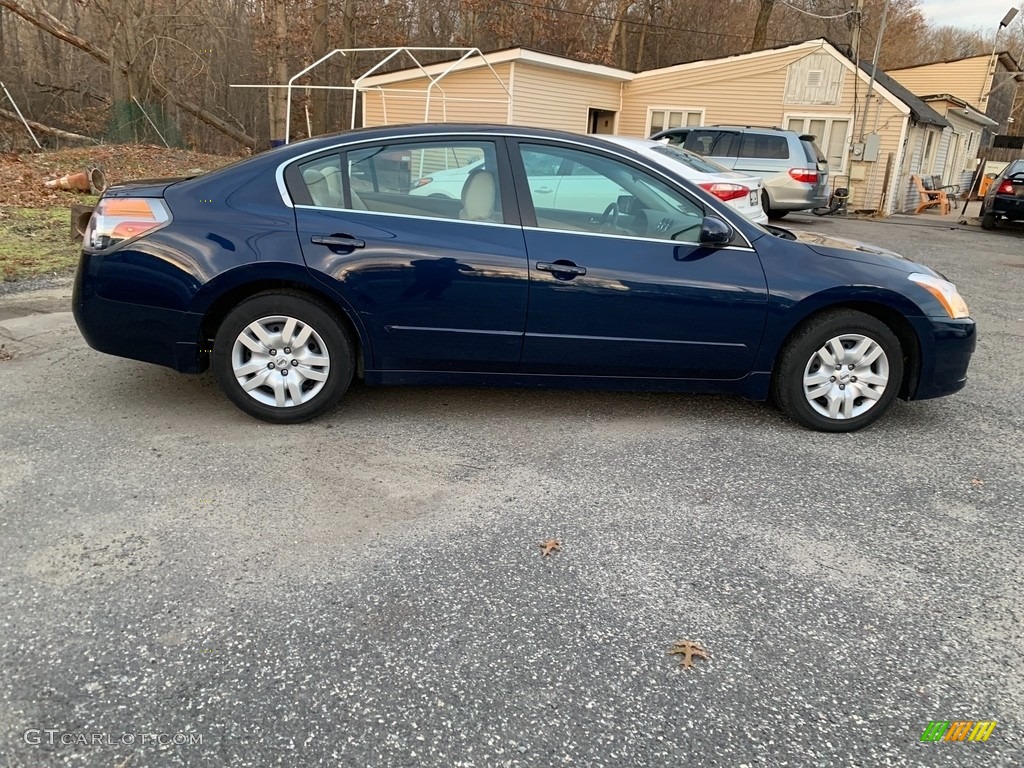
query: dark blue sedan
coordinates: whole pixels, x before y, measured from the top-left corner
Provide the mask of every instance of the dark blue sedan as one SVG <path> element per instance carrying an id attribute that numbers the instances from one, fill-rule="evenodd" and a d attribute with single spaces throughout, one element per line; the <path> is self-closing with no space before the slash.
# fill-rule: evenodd
<path id="1" fill-rule="evenodd" d="M 337 403 L 356 375 L 370 384 L 450 384 L 585 387 L 656 391 L 729 392 L 756 399 L 774 398 L 784 412 L 809 428 L 849 432 L 874 422 L 897 397 L 926 400 L 962 389 L 975 343 L 975 325 L 954 285 L 927 267 L 858 243 L 799 239 L 787 230 L 758 226 L 655 160 L 598 138 L 520 127 L 444 124 L 365 129 L 285 146 L 197 178 L 121 185 L 106 191 L 90 220 L 75 285 L 74 312 L 83 335 L 94 349 L 195 374 L 211 365 L 224 392 L 240 408 L 259 419 L 286 424 L 310 419 Z M 459 196 L 432 192 L 432 178 L 464 177 Z"/>

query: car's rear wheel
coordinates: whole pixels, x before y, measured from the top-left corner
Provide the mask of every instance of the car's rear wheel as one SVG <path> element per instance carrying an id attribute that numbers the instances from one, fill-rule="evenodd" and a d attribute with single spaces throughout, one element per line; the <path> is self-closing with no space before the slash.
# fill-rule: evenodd
<path id="1" fill-rule="evenodd" d="M 344 326 L 327 306 L 313 298 L 297 293 L 281 292 L 258 294 L 239 304 L 225 317 L 216 334 L 213 352 L 213 369 L 220 386 L 231 401 L 248 414 L 263 420 L 278 423 L 297 423 L 313 418 L 333 406 L 349 387 L 355 367 L 354 346 Z"/>
<path id="2" fill-rule="evenodd" d="M 781 219 L 787 215 L 788 211 L 783 211 L 772 209 L 769 195 L 767 190 L 762 190 L 762 207 L 769 218 L 774 219 Z"/>
<path id="3" fill-rule="evenodd" d="M 848 432 L 863 428 L 880 418 L 898 394 L 903 374 L 903 352 L 898 338 L 886 324 L 865 313 L 846 309 L 832 311 L 816 317 L 793 335 L 779 356 L 773 383 L 773 392 L 777 403 L 786 415 L 812 429 L 831 432 Z"/>
<path id="4" fill-rule="evenodd" d="M 981 225 L 983 229 L 992 230 L 996 228 L 996 218 L 993 212 L 985 212 L 981 218 Z"/>

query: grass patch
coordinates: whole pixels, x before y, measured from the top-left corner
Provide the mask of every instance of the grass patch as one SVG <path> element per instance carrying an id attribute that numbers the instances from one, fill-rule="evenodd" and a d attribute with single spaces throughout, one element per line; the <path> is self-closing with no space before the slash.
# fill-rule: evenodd
<path id="1" fill-rule="evenodd" d="M 64 274 L 72 270 L 77 263 L 80 250 L 80 241 L 73 239 L 70 234 L 70 210 L 64 207 L 28 208 L 0 206 L 0 279 L 7 281 L 52 274 Z"/>

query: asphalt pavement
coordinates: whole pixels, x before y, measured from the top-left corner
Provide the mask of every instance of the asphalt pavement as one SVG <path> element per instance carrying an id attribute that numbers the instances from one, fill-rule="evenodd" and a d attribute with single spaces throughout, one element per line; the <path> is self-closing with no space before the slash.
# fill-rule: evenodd
<path id="1" fill-rule="evenodd" d="M 1024 487 L 1024 239 L 923 216 L 875 222 L 795 216 L 787 224 L 878 243 L 935 267 L 959 284 L 981 329 L 968 387 L 950 399 L 897 404 L 875 428 L 846 436 L 804 431 L 764 404 L 729 397 L 507 390 L 355 387 L 333 413 L 310 424 L 282 428 L 250 420 L 221 397 L 210 375 L 191 377 L 88 350 L 70 319 L 68 284 L 0 297 L 0 343 L 13 358 L 0 361 L 0 763 L 5 766 L 839 766 L 1020 766 L 1024 761 L 1024 557 L 1020 521 Z M 929 721 L 998 721 L 987 743 L 920 741 Z M 693 640 L 709 652 L 686 670 L 669 652 L 677 640 Z M 562 549 L 542 558 L 541 541 L 560 539 Z"/>

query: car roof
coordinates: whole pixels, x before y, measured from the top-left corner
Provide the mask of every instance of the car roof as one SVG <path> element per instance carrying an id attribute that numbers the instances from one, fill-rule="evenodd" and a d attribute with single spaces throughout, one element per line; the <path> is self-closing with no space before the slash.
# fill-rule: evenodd
<path id="1" fill-rule="evenodd" d="M 410 135 L 423 136 L 462 133 L 480 135 L 526 136 L 539 139 L 566 140 L 591 144 L 598 147 L 602 145 L 601 140 L 594 136 L 550 129 L 515 125 L 475 123 L 411 123 L 398 125 L 360 128 L 297 141 L 285 146 L 295 148 L 301 145 L 305 152 L 316 151 L 321 148 L 326 149 L 337 145 L 342 142 L 397 138 L 403 138 Z"/>

